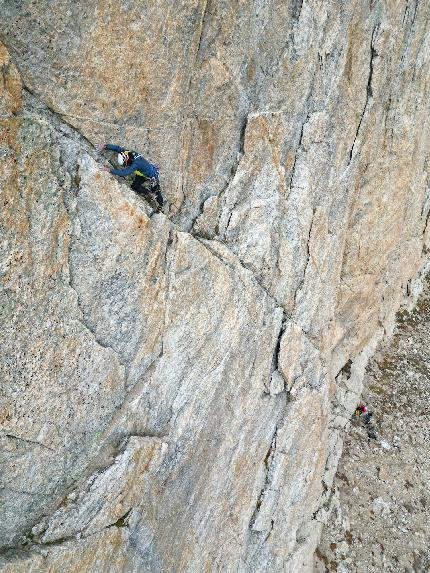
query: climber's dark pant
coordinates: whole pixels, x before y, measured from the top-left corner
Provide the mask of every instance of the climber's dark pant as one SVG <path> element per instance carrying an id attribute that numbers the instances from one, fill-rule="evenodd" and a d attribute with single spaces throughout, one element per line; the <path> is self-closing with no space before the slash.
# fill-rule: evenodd
<path id="1" fill-rule="evenodd" d="M 131 186 L 131 188 L 137 192 L 137 193 L 141 193 L 147 195 L 151 193 L 155 194 L 155 198 L 161 208 L 163 205 L 163 198 L 160 191 L 160 186 L 158 180 L 155 185 L 151 185 L 150 181 L 140 176 L 136 176 Z"/>
<path id="2" fill-rule="evenodd" d="M 132 189 L 138 193 L 148 194 L 150 190 L 149 180 L 139 176 L 136 176 L 133 181 L 131 187 Z"/>

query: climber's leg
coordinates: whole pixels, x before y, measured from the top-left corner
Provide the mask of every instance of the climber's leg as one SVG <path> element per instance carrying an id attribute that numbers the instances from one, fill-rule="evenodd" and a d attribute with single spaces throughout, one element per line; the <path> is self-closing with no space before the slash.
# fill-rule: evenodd
<path id="1" fill-rule="evenodd" d="M 148 190 L 145 186 L 145 180 L 144 178 L 140 176 L 136 176 L 133 181 L 131 187 L 132 189 L 138 193 L 147 194 Z"/>
<path id="2" fill-rule="evenodd" d="M 153 190 L 154 194 L 155 194 L 155 198 L 161 209 L 163 206 L 164 201 L 160 190 L 160 186 L 158 182 L 156 186 Z"/>

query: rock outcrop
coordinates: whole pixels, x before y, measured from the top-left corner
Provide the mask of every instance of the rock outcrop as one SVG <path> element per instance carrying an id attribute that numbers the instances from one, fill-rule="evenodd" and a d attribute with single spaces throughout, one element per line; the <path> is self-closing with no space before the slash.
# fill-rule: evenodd
<path id="1" fill-rule="evenodd" d="M 342 434 L 361 391 L 364 368 L 378 341 L 392 332 L 394 315 L 404 300 L 417 294 L 430 249 L 429 212 L 428 17 L 421 3 L 297 1 L 252 3 L 210 2 L 55 2 L 2 2 L 0 65 L 2 242 L 0 257 L 2 333 L 1 495 L 4 517 L 0 526 L 0 571 L 136 571 L 309 571 L 331 498 L 332 483 L 342 446 Z M 102 158 L 92 146 L 100 139 L 123 143 L 162 165 L 162 185 L 169 207 L 159 215 L 124 183 L 97 169 Z"/>
<path id="2" fill-rule="evenodd" d="M 430 353 L 430 283 L 426 284 L 425 292 L 420 295 L 418 305 L 411 314 L 405 311 L 399 313 L 396 333 L 388 346 L 379 350 L 366 369 L 363 393 L 372 416 L 369 420 L 355 419 L 347 436 L 335 480 L 334 507 L 316 554 L 315 572 L 335 571 L 341 573 L 413 571 L 420 573 L 430 569 L 428 509 L 430 502 L 428 484 L 430 480 L 428 426 L 430 395 L 429 376 Z"/>

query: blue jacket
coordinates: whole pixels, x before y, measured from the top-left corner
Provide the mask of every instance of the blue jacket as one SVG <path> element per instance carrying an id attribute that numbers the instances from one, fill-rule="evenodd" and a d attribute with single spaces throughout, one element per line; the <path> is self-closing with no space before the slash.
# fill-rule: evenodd
<path id="1" fill-rule="evenodd" d="M 128 175 L 134 174 L 142 177 L 150 178 L 154 177 L 158 179 L 159 175 L 157 168 L 141 156 L 138 154 L 134 161 L 127 167 L 123 169 L 111 169 L 110 172 L 111 174 L 124 177 Z M 111 144 L 107 144 L 106 149 L 120 153 L 126 151 L 131 151 L 124 148 Z"/>

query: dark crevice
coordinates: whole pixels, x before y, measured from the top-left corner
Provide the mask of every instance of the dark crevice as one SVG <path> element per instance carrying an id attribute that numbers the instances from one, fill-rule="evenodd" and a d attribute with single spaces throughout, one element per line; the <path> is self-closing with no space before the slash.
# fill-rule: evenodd
<path id="1" fill-rule="evenodd" d="M 225 231 L 227 231 L 229 227 L 232 216 L 232 212 L 229 213 L 229 214 L 225 228 Z"/>
<path id="2" fill-rule="evenodd" d="M 171 257 L 169 258 L 170 251 L 173 247 L 174 240 L 173 231 L 170 227 L 164 256 L 164 274 L 166 283 L 165 286 L 165 292 L 166 294 L 164 302 L 163 315 L 163 329 L 161 337 L 161 347 L 160 352 L 156 360 L 158 361 L 164 354 L 164 337 L 167 330 L 167 324 L 168 306 L 170 298 L 170 269 Z M 149 367 L 154 366 L 154 360 Z M 144 373 L 148 372 L 148 370 Z"/>
<path id="3" fill-rule="evenodd" d="M 297 300 L 298 296 L 304 285 L 306 277 L 306 273 L 311 259 L 310 250 L 310 240 L 314 222 L 315 212 L 314 208 L 310 226 L 306 242 L 306 260 L 303 272 L 302 277 L 295 291 L 294 298 L 294 308 L 298 307 L 297 306 Z"/>
<path id="4" fill-rule="evenodd" d="M 429 226 L 430 220 L 430 208 L 427 213 L 423 229 L 423 237 L 425 237 L 427 230 Z M 429 252 L 426 246 L 425 247 L 425 242 L 423 242 L 423 254 L 427 254 Z"/>
<path id="5" fill-rule="evenodd" d="M 55 451 L 54 449 L 49 447 L 42 443 L 37 441 L 21 437 L 11 434 L 6 433 L 4 435 L 6 438 L 13 439 L 17 441 L 22 441 L 22 442 L 36 445 L 53 452 Z"/>
<path id="6" fill-rule="evenodd" d="M 0 551 L 0 555 L 11 560 L 15 558 L 26 557 L 34 551 L 41 549 L 46 549 L 60 547 L 67 543 L 71 543 L 76 542 L 82 539 L 86 539 L 99 534 L 104 531 L 113 527 L 120 528 L 128 527 L 128 519 L 133 509 L 134 508 L 130 508 L 115 522 L 107 525 L 98 530 L 85 535 L 78 536 L 74 535 L 56 539 L 52 541 L 38 542 L 35 536 L 30 531 L 22 537 L 24 540 L 21 546 L 4 548 Z"/>
<path id="7" fill-rule="evenodd" d="M 293 0 L 291 4 L 291 11 L 292 19 L 297 22 L 300 18 L 302 8 L 303 4 L 303 0 Z"/>
<path id="8" fill-rule="evenodd" d="M 211 14 L 209 8 L 210 0 L 206 0 L 202 14 L 199 39 L 197 45 L 196 58 L 196 62 L 198 61 L 202 48 L 203 40 L 207 26 L 208 16 Z"/>
<path id="9" fill-rule="evenodd" d="M 266 536 L 264 540 L 263 539 L 263 544 L 267 542 L 267 541 L 270 537 L 273 531 L 275 519 L 271 519 L 271 523 L 269 531 Z"/>
<path id="10" fill-rule="evenodd" d="M 219 197 L 223 196 L 233 180 L 237 172 L 241 160 L 244 155 L 246 131 L 248 124 L 248 112 L 242 119 L 239 133 L 238 146 L 236 157 L 231 167 L 230 172 L 227 183 L 225 184 L 223 189 L 219 192 Z"/>
<path id="11" fill-rule="evenodd" d="M 369 74 L 366 91 L 367 95 L 367 100 L 373 96 L 372 83 L 374 68 L 374 59 L 379 55 L 376 51 L 374 47 L 376 35 L 380 25 L 375 25 L 372 34 L 370 50 L 371 50 L 371 55 L 369 67 Z"/>
<path id="12" fill-rule="evenodd" d="M 298 152 L 301 150 L 304 128 L 310 117 L 310 113 L 307 113 L 306 118 L 302 121 L 301 128 L 299 138 L 295 153 L 293 165 L 291 169 L 291 172 L 289 185 L 290 189 L 293 184 L 296 166 Z"/>
<path id="13" fill-rule="evenodd" d="M 279 357 L 281 342 L 283 336 L 285 332 L 287 323 L 287 319 L 285 311 L 284 311 L 282 319 L 281 327 L 279 331 L 272 359 L 272 364 L 271 375 L 274 371 L 279 370 Z"/>
<path id="14" fill-rule="evenodd" d="M 242 119 L 239 133 L 238 146 L 235 158 L 230 169 L 230 173 L 224 186 L 219 193 L 215 195 L 211 192 L 203 197 L 200 202 L 197 216 L 192 220 L 189 233 L 196 237 L 199 236 L 192 231 L 197 221 L 204 213 L 204 206 L 207 200 L 211 197 L 218 197 L 219 200 L 225 193 L 232 182 L 237 172 L 241 160 L 244 154 L 245 139 L 248 122 L 248 112 Z M 226 229 L 228 228 L 228 224 L 231 218 L 232 214 L 230 211 L 230 213 Z M 210 240 L 214 237 L 201 236 L 204 238 Z"/>
<path id="15" fill-rule="evenodd" d="M 191 94 L 193 93 L 192 85 L 198 68 L 198 64 L 202 49 L 204 36 L 207 20 L 209 13 L 209 4 L 210 0 L 203 0 L 203 7 L 199 24 L 199 33 L 197 41 L 197 46 L 194 53 L 190 58 L 192 62 L 189 69 L 189 76 L 187 82 L 187 88 L 186 93 Z M 196 107 L 197 103 L 196 98 L 189 97 L 188 102 L 187 109 L 180 134 L 182 142 L 189 137 L 193 138 L 196 127 L 197 117 Z M 183 206 L 186 202 L 185 185 L 185 175 L 189 170 L 191 158 L 190 151 L 184 144 L 185 154 L 180 156 L 181 164 L 180 170 L 182 174 L 181 181 L 181 203 L 177 210 L 177 214 L 181 211 Z M 187 225 L 185 230 L 189 233 L 199 215 L 197 215 L 191 223 Z"/>
<path id="16" fill-rule="evenodd" d="M 245 135 L 248 122 L 248 114 L 243 117 L 241 128 L 240 130 L 239 145 L 239 154 L 244 154 Z M 231 173 L 233 177 L 234 175 L 237 170 L 237 165 L 236 168 L 232 168 L 232 169 Z"/>
<path id="17" fill-rule="evenodd" d="M 271 471 L 271 466 L 274 456 L 276 449 L 276 445 L 278 429 L 279 429 L 277 424 L 268 450 L 265 456 L 263 461 L 265 470 L 265 473 L 263 485 L 257 500 L 255 508 L 249 524 L 249 527 L 252 531 L 260 510 L 266 492 L 270 485 Z"/>
<path id="18" fill-rule="evenodd" d="M 352 361 L 350 358 L 341 369 L 336 376 L 336 378 L 340 375 L 346 376 L 345 377 L 348 381 L 351 376 L 351 373 Z"/>
<path id="19" fill-rule="evenodd" d="M 9 63 L 6 63 L 1 66 L 2 80 L 2 82 L 3 86 L 7 85 L 7 74 L 9 70 L 10 65 L 10 61 Z"/>
<path id="20" fill-rule="evenodd" d="M 374 70 L 374 59 L 379 55 L 376 51 L 374 47 L 377 32 L 379 28 L 379 24 L 376 24 L 372 32 L 370 48 L 370 52 L 369 73 L 367 82 L 366 87 L 366 99 L 365 103 L 355 134 L 352 145 L 350 149 L 349 156 L 348 165 L 351 163 L 356 143 L 361 127 L 364 118 L 369 105 L 370 100 L 373 96 L 372 82 Z"/>
<path id="21" fill-rule="evenodd" d="M 204 5 L 201 16 L 200 23 L 199 36 L 197 42 L 197 47 L 195 52 L 193 64 L 190 70 L 189 76 L 188 83 L 187 93 L 191 93 L 191 88 L 193 81 L 198 62 L 202 49 L 204 34 L 207 22 L 208 14 L 210 14 L 209 10 L 209 6 L 210 0 L 204 0 Z M 194 107 L 194 102 L 190 105 L 190 110 L 188 114 L 188 119 L 195 114 L 193 113 Z"/>
<path id="22" fill-rule="evenodd" d="M 116 528 L 128 527 L 128 518 L 132 510 L 132 508 L 129 509 L 129 510 L 114 523 L 106 527 L 118 527 Z"/>
<path id="23" fill-rule="evenodd" d="M 402 25 L 406 24 L 405 23 L 406 18 L 409 12 L 409 0 L 407 0 L 404 12 L 402 21 Z"/>
<path id="24" fill-rule="evenodd" d="M 196 217 L 193 220 L 191 224 L 191 229 L 193 229 L 198 220 L 203 214 L 204 210 L 204 206 L 209 197 L 203 197 L 200 202 L 198 209 L 198 213 Z"/>
<path id="25" fill-rule="evenodd" d="M 273 468 L 273 464 L 276 452 L 278 433 L 285 423 L 284 419 L 287 405 L 287 398 L 284 393 L 284 403 L 278 414 L 276 423 L 269 447 L 263 460 L 264 470 L 264 478 L 262 487 L 257 499 L 253 513 L 248 526 L 252 534 L 259 535 L 266 533 L 263 543 L 268 539 L 273 528 L 274 524 L 274 519 L 271 519 L 271 525 L 268 532 L 254 530 L 253 528 L 257 519 L 267 491 L 271 486 Z"/>
<path id="26" fill-rule="evenodd" d="M 419 6 L 419 0 L 416 0 L 414 7 L 414 12 L 412 18 L 411 25 L 412 27 L 415 22 Z"/>
<path id="27" fill-rule="evenodd" d="M 320 518 L 319 514 L 323 511 L 328 512 L 332 504 L 332 500 L 336 490 L 335 484 L 329 489 L 326 483 L 322 480 L 322 485 L 323 491 L 321 495 L 321 498 L 323 501 L 313 513 L 311 519 L 316 521 L 325 525 L 325 520 Z"/>

